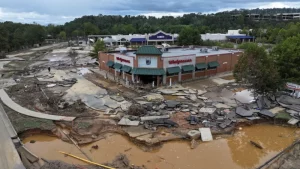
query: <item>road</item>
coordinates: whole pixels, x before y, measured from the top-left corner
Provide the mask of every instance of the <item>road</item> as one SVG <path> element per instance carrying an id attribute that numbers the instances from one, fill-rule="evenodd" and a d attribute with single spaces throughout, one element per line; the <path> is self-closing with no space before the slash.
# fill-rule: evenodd
<path id="1" fill-rule="evenodd" d="M 2 107 L 1 102 L 0 105 L 0 114 L 1 112 L 0 121 L 0 153 L 0 163 L 1 169 L 25 169 L 25 168 L 22 163 L 18 153 L 13 143 L 9 133 L 7 129 L 7 126 L 2 117 L 3 117 L 3 113 L 5 113 Z"/>

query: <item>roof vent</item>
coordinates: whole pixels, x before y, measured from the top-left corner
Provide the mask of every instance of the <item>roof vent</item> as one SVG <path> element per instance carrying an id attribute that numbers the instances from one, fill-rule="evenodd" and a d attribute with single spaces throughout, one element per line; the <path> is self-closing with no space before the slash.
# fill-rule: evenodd
<path id="1" fill-rule="evenodd" d="M 121 47 L 119 48 L 120 50 L 121 55 L 122 54 L 126 54 L 127 52 L 127 48 L 125 47 Z"/>
<path id="2" fill-rule="evenodd" d="M 190 49 L 192 50 L 196 48 L 192 45 L 190 45 L 189 48 Z"/>
<path id="3" fill-rule="evenodd" d="M 168 47 L 164 47 L 160 50 L 163 52 L 168 52 L 169 51 Z"/>
<path id="4" fill-rule="evenodd" d="M 217 46 L 213 46 L 212 49 L 214 51 L 219 51 L 219 47 Z"/>
<path id="5" fill-rule="evenodd" d="M 208 53 L 208 49 L 206 48 L 201 48 L 200 51 L 202 53 Z"/>

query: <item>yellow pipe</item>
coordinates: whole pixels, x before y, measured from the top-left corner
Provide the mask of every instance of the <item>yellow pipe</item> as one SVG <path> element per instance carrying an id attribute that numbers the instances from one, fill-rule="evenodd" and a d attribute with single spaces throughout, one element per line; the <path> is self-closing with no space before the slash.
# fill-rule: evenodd
<path id="1" fill-rule="evenodd" d="M 78 159 L 87 163 L 95 165 L 109 169 L 116 169 L 114 168 L 100 164 L 94 162 L 81 158 L 74 155 L 70 154 L 60 151 L 58 152 L 66 155 L 69 156 L 70 156 L 74 158 Z"/>

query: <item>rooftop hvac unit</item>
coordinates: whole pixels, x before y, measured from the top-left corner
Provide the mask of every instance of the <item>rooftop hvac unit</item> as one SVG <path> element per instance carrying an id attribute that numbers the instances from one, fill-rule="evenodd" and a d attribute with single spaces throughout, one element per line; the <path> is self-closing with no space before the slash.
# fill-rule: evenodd
<path id="1" fill-rule="evenodd" d="M 201 48 L 200 51 L 202 53 L 208 53 L 208 49 L 206 48 Z"/>
<path id="2" fill-rule="evenodd" d="M 219 49 L 219 47 L 217 46 L 213 46 L 212 49 L 214 51 L 218 51 Z"/>
<path id="3" fill-rule="evenodd" d="M 196 48 L 192 45 L 191 46 L 190 44 L 189 49 L 193 49 L 192 50 Z"/>
<path id="4" fill-rule="evenodd" d="M 160 50 L 163 52 L 168 52 L 169 49 L 166 47 L 164 47 Z"/>
<path id="5" fill-rule="evenodd" d="M 121 55 L 122 54 L 126 54 L 127 52 L 127 48 L 125 47 L 119 47 Z"/>

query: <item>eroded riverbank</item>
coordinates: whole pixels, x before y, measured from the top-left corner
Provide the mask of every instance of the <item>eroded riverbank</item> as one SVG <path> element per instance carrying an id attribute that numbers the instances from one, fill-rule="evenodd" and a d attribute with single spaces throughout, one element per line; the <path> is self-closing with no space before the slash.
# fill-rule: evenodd
<path id="1" fill-rule="evenodd" d="M 96 162 L 103 163 L 113 160 L 115 156 L 121 153 L 126 154 L 132 164 L 141 166 L 144 165 L 148 168 L 159 169 L 198 169 L 201 165 L 201 168 L 216 168 L 231 169 L 254 168 L 263 163 L 289 145 L 300 136 L 300 130 L 296 128 L 292 128 L 262 124 L 242 128 L 242 130 L 236 132 L 233 137 L 219 138 L 213 141 L 205 143 L 198 141 L 199 145 L 194 149 L 190 149 L 190 143 L 186 141 L 174 141 L 165 143 L 162 148 L 149 152 L 144 151 L 123 136 L 115 134 L 107 134 L 106 139 L 100 140 L 94 143 L 81 147 Z M 23 142 L 28 149 L 40 157 L 50 160 L 59 160 L 74 164 L 85 164 L 57 152 L 63 151 L 85 158 L 74 145 L 62 141 L 54 137 L 39 135 L 34 135 L 24 139 Z M 263 148 L 262 150 L 255 147 L 248 142 L 251 140 L 260 144 Z M 92 145 L 98 145 L 98 150 L 92 149 Z M 35 143 L 30 143 L 31 140 L 35 140 Z"/>

